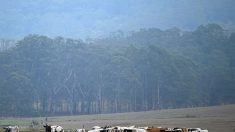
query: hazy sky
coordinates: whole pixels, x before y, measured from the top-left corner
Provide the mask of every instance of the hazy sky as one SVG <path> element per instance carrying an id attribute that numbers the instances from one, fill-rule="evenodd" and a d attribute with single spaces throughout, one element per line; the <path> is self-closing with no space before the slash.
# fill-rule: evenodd
<path id="1" fill-rule="evenodd" d="M 235 0 L 0 0 L 0 38 L 20 38 L 29 34 L 38 34 L 47 35 L 53 37 L 58 36 L 62 36 L 76 38 L 96 37 L 105 36 L 109 33 L 114 31 L 121 30 L 125 31 L 136 30 L 143 28 L 155 27 L 163 29 L 167 29 L 176 26 L 188 30 L 193 29 L 202 24 L 213 23 L 217 23 L 227 27 L 235 25 Z"/>

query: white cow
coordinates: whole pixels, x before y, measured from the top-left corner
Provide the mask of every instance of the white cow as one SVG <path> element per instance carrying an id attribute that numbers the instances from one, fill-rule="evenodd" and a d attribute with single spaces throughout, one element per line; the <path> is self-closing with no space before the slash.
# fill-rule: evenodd
<path id="1" fill-rule="evenodd" d="M 46 125 L 44 126 L 46 130 L 46 132 L 64 132 L 63 127 L 62 127 L 58 125 L 54 125 L 50 126 L 51 125 Z"/>
<path id="2" fill-rule="evenodd" d="M 7 126 L 9 127 L 4 127 L 5 131 L 6 132 L 19 132 L 19 127 L 17 126 Z"/>
<path id="3" fill-rule="evenodd" d="M 136 128 L 136 130 L 135 128 L 136 132 L 147 132 L 147 130 L 143 128 Z"/>
<path id="4" fill-rule="evenodd" d="M 93 128 L 87 132 L 99 132 L 103 130 L 104 129 L 99 126 L 93 126 L 95 127 L 91 127 Z"/>
<path id="5" fill-rule="evenodd" d="M 208 132 L 208 130 L 204 129 L 206 130 L 202 130 L 201 128 L 190 128 L 189 127 L 188 132 Z"/>
<path id="6" fill-rule="evenodd" d="M 76 132 L 86 132 L 86 130 L 84 129 L 76 129 Z"/>

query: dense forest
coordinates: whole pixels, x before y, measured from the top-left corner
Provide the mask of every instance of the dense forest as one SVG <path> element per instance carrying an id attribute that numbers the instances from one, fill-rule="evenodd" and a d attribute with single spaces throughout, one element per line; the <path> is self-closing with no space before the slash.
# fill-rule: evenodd
<path id="1" fill-rule="evenodd" d="M 235 34 L 227 31 L 217 24 L 200 25 L 195 31 L 183 31 L 177 28 L 162 30 L 155 28 L 144 29 L 126 34 L 120 31 L 113 33 L 108 37 L 100 39 L 88 39 L 85 41 L 65 38 L 61 37 L 51 38 L 46 36 L 36 35 L 29 35 L 18 41 L 1 40 L 0 61 L 0 116 L 43 116 L 64 115 L 87 114 L 139 111 L 173 108 L 191 107 L 228 104 L 235 103 Z"/>

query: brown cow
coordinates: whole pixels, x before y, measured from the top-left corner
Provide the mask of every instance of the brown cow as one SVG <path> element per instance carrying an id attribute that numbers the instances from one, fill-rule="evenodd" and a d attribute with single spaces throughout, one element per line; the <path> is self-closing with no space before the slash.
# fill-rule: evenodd
<path id="1" fill-rule="evenodd" d="M 148 128 L 147 131 L 150 132 L 166 132 L 164 131 L 169 129 L 168 128 L 164 128 L 158 127 L 160 128 Z"/>

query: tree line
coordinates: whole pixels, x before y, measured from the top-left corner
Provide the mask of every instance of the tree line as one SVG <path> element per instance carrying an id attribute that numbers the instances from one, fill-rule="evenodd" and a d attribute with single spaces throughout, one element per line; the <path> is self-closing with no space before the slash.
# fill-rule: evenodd
<path id="1" fill-rule="evenodd" d="M 195 31 L 183 31 L 177 28 L 162 30 L 156 28 L 144 29 L 125 35 L 121 32 L 110 35 L 110 37 L 88 41 L 77 40 L 60 37 L 52 38 L 40 35 L 29 35 L 16 42 L 14 46 L 5 49 L 0 52 L 0 116 L 44 116 L 86 114 L 109 113 L 139 111 L 174 108 L 205 106 L 227 104 L 235 103 L 235 39 L 235 33 L 227 34 L 225 30 L 220 26 L 216 24 L 201 25 Z"/>

